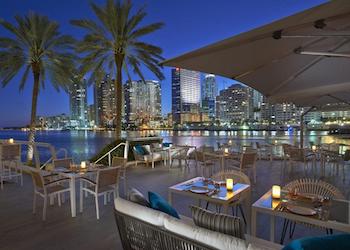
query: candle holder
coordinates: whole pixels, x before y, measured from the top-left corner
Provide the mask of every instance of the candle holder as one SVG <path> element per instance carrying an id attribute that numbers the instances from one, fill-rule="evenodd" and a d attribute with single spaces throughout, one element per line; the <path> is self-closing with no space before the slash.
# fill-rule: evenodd
<path id="1" fill-rule="evenodd" d="M 272 198 L 275 199 L 280 199 L 281 197 L 281 187 L 277 185 L 273 185 L 272 188 Z"/>
<path id="2" fill-rule="evenodd" d="M 226 187 L 227 191 L 233 191 L 233 179 L 226 179 Z"/>
<path id="3" fill-rule="evenodd" d="M 82 169 L 86 169 L 86 162 L 84 161 L 82 161 L 80 167 Z"/>
<path id="4" fill-rule="evenodd" d="M 12 138 L 11 137 L 8 141 L 8 143 L 13 144 L 14 143 L 14 139 Z"/>
<path id="5" fill-rule="evenodd" d="M 224 153 L 227 154 L 229 153 L 229 149 L 228 148 L 224 148 Z"/>

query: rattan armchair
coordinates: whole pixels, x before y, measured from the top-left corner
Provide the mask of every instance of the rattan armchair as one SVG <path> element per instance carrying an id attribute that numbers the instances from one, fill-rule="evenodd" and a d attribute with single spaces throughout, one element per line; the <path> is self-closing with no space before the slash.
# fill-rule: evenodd
<path id="1" fill-rule="evenodd" d="M 97 219 L 99 219 L 99 202 L 98 198 L 101 196 L 104 196 L 104 204 L 106 204 L 106 200 L 109 198 L 109 194 L 113 193 L 115 198 L 119 196 L 118 191 L 118 187 L 119 171 L 120 167 L 108 167 L 110 168 L 101 169 L 97 171 L 96 177 L 95 181 L 88 178 L 80 178 L 80 212 L 83 212 L 83 191 L 91 194 L 95 197 L 96 213 Z"/>
<path id="2" fill-rule="evenodd" d="M 301 179 L 295 180 L 287 184 L 283 189 L 289 192 L 297 192 L 301 194 L 311 195 L 330 198 L 331 199 L 345 199 L 344 195 L 334 186 L 326 182 L 320 180 L 305 178 Z M 296 227 L 296 222 L 291 221 L 286 218 L 284 221 L 281 238 L 281 244 L 283 244 L 286 232 L 289 224 L 289 237 L 292 238 Z M 317 227 L 307 223 L 301 223 L 310 227 Z M 332 229 L 326 229 L 327 233 L 332 233 Z"/>
<path id="3" fill-rule="evenodd" d="M 252 169 L 253 173 L 254 184 L 255 182 L 256 184 L 256 170 L 257 152 L 255 151 L 247 151 L 243 153 L 242 153 L 239 161 L 233 162 L 231 167 L 229 167 L 242 172 L 243 172 L 248 169 Z"/>

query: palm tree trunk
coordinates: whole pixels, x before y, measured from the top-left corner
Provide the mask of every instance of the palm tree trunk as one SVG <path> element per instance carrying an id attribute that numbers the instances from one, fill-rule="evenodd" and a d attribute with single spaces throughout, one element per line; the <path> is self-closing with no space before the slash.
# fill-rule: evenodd
<path id="1" fill-rule="evenodd" d="M 124 57 L 123 55 L 116 55 L 115 57 L 117 72 L 115 83 L 116 99 L 116 119 L 115 117 L 116 125 L 116 140 L 121 139 L 122 121 L 122 109 L 123 105 L 122 94 L 123 90 L 122 85 L 122 68 Z"/>
<path id="2" fill-rule="evenodd" d="M 32 96 L 31 116 L 30 125 L 30 129 L 28 141 L 29 141 L 27 156 L 27 160 L 30 164 L 32 162 L 34 150 L 33 146 L 35 139 L 35 129 L 36 121 L 37 101 L 39 92 L 40 74 L 38 70 L 33 69 L 34 81 Z"/>

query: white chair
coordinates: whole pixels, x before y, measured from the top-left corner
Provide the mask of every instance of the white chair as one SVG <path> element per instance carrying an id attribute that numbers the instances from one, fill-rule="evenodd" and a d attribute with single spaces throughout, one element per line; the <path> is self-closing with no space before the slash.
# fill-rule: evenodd
<path id="1" fill-rule="evenodd" d="M 14 178 L 16 178 L 17 183 L 20 178 L 21 187 L 22 185 L 23 187 L 23 177 L 22 168 L 20 167 L 21 153 L 21 145 L 17 144 L 0 144 L 0 177 L 1 189 L 3 189 L 3 184 L 5 180 L 11 180 Z"/>
<path id="2" fill-rule="evenodd" d="M 33 209 L 33 214 L 35 214 L 36 210 L 36 199 L 37 195 L 38 195 L 44 199 L 43 214 L 42 219 L 45 220 L 46 218 L 47 203 L 49 198 L 52 199 L 57 195 L 58 199 L 58 205 L 61 206 L 61 203 L 60 194 L 67 192 L 71 193 L 70 192 L 70 190 L 69 186 L 67 186 L 61 185 L 65 182 L 69 183 L 69 178 L 63 178 L 48 182 L 44 180 L 44 176 L 42 174 L 40 170 L 36 169 L 32 168 L 34 169 L 30 169 L 30 171 L 33 181 L 34 186 Z"/>
<path id="3" fill-rule="evenodd" d="M 112 160 L 112 167 L 119 167 L 119 176 L 123 181 L 124 195 L 126 195 L 127 189 L 127 178 L 126 173 L 128 165 L 127 164 L 127 159 L 123 157 L 120 157 L 114 156 Z"/>
<path id="4" fill-rule="evenodd" d="M 108 199 L 110 194 L 113 193 L 115 198 L 119 196 L 118 191 L 118 185 L 119 171 L 120 167 L 111 167 L 107 168 L 98 170 L 96 176 L 96 180 L 92 180 L 87 178 L 80 178 L 80 212 L 83 212 L 83 191 L 91 194 L 95 197 L 96 213 L 97 219 L 99 219 L 99 202 L 98 198 L 101 196 L 104 196 L 104 204 L 106 205 Z"/>

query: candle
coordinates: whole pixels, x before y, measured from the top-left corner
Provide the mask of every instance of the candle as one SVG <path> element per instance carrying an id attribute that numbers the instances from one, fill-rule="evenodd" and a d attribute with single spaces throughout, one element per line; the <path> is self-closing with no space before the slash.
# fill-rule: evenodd
<path id="1" fill-rule="evenodd" d="M 87 162 L 83 161 L 81 163 L 81 169 L 85 169 L 86 167 L 86 163 Z"/>
<path id="2" fill-rule="evenodd" d="M 274 140 L 274 144 L 277 144 L 279 142 L 276 140 Z"/>
<path id="3" fill-rule="evenodd" d="M 14 143 L 14 139 L 12 138 L 11 138 L 7 141 L 12 144 Z"/>
<path id="4" fill-rule="evenodd" d="M 228 148 L 224 148 L 224 153 L 227 154 L 229 153 L 229 149 Z"/>
<path id="5" fill-rule="evenodd" d="M 281 195 L 281 187 L 277 185 L 273 185 L 272 188 L 272 198 L 276 199 L 280 199 Z"/>
<path id="6" fill-rule="evenodd" d="M 226 187 L 227 191 L 232 191 L 233 189 L 233 179 L 226 179 Z"/>
<path id="7" fill-rule="evenodd" d="M 312 145 L 312 151 L 316 151 L 317 148 L 316 145 Z"/>
<path id="8" fill-rule="evenodd" d="M 228 143 L 230 145 L 232 145 L 232 140 L 229 140 Z"/>

